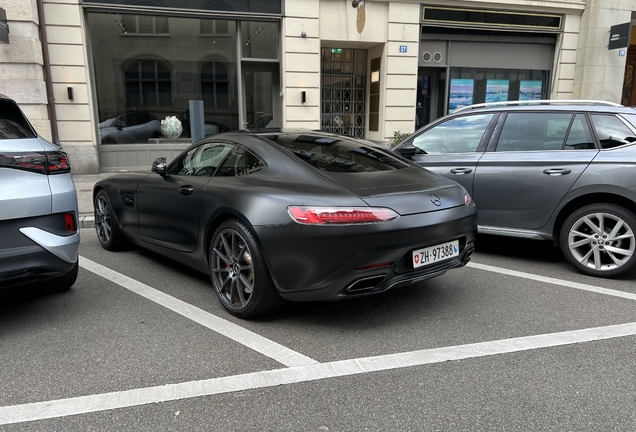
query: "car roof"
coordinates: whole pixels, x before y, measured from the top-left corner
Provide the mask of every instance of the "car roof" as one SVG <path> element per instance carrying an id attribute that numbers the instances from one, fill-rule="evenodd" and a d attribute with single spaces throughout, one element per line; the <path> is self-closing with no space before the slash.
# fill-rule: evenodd
<path id="1" fill-rule="evenodd" d="M 492 103 L 485 103 L 472 105 L 460 108 L 452 113 L 457 115 L 475 112 L 487 112 L 544 111 L 559 111 L 602 112 L 613 113 L 636 114 L 636 109 L 633 107 L 628 107 L 610 102 L 605 101 L 585 100 L 539 100 L 537 101 L 515 101 Z"/>

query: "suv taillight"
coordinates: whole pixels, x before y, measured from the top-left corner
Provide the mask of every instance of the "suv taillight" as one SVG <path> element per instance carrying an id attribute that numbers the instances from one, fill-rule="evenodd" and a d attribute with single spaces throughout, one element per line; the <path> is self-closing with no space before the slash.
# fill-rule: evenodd
<path id="1" fill-rule="evenodd" d="M 0 153 L 0 167 L 14 168 L 29 171 L 46 174 L 67 173 L 71 171 L 71 169 L 67 154 L 60 151 L 52 152 L 4 152 Z"/>

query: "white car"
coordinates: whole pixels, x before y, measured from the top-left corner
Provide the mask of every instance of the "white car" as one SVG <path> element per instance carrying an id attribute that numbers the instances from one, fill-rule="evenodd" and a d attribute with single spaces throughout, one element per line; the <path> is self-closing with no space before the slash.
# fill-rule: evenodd
<path id="1" fill-rule="evenodd" d="M 78 201 L 68 157 L 59 147 L 40 137 L 14 101 L 0 93 L 0 240 L 0 289 L 40 282 L 50 291 L 65 291 L 75 283 L 78 273 L 78 253 L 80 238 L 78 227 Z"/>

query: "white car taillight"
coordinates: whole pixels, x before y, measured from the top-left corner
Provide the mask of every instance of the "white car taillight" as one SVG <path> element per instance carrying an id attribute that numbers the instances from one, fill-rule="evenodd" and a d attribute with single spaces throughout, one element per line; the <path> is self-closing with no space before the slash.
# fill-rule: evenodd
<path id="1" fill-rule="evenodd" d="M 71 169 L 67 154 L 59 150 L 54 152 L 8 152 L 0 153 L 0 167 L 13 168 L 45 174 L 68 173 Z"/>

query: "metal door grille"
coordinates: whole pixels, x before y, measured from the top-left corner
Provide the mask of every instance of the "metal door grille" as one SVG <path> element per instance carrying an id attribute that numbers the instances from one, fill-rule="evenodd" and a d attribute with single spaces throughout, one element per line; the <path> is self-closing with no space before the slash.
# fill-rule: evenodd
<path id="1" fill-rule="evenodd" d="M 339 133 L 364 139 L 365 125 L 365 107 L 367 56 L 366 50 L 344 49 L 322 48 L 321 65 L 321 130 Z"/>

